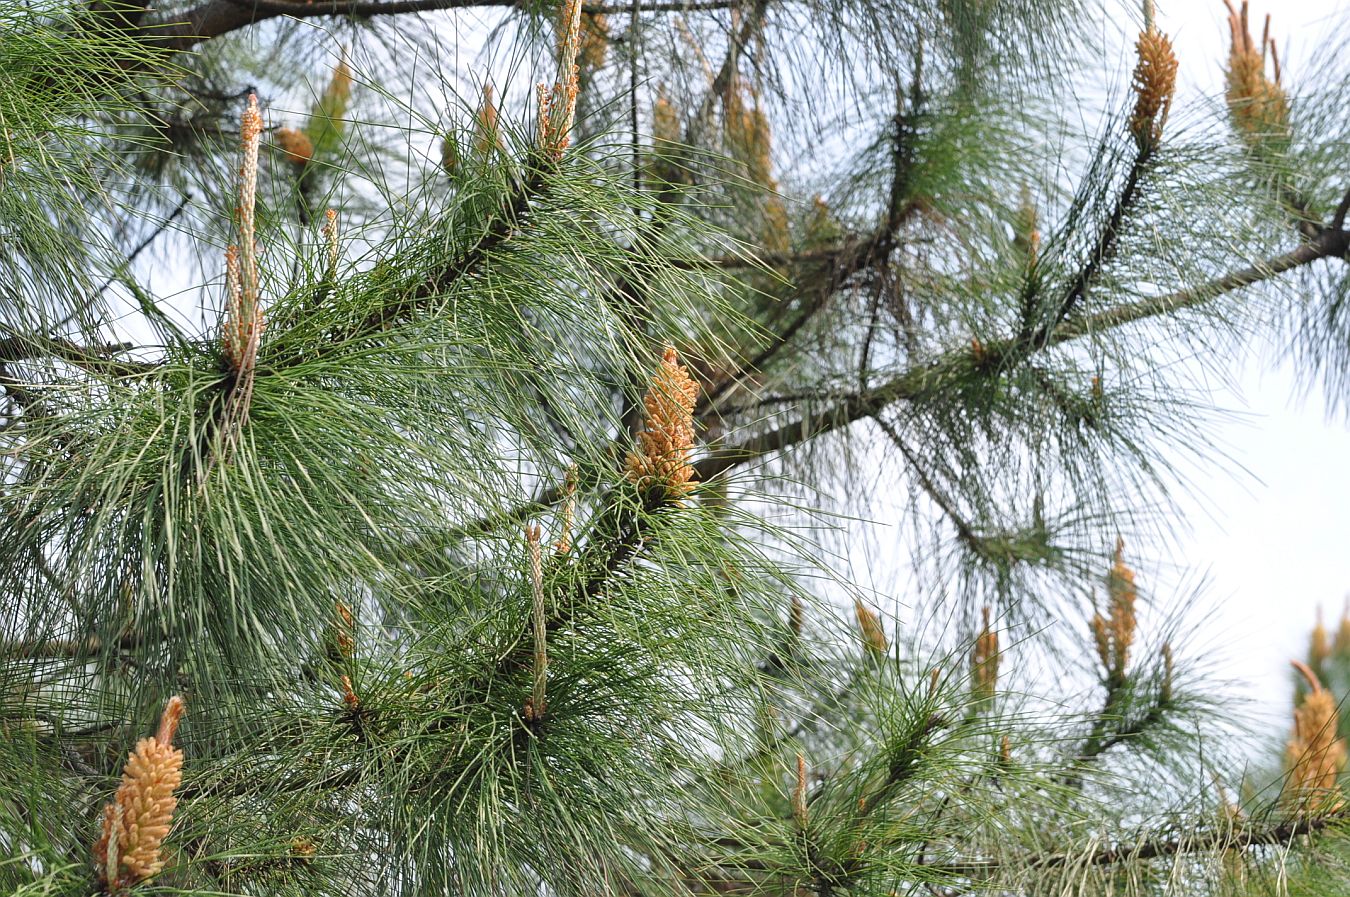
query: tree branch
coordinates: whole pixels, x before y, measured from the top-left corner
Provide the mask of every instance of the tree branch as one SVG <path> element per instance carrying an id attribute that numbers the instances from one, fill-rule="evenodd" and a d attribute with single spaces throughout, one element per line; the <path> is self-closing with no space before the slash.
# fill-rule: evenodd
<path id="1" fill-rule="evenodd" d="M 521 8 L 520 0 L 313 0 L 309 3 L 290 0 L 208 0 L 184 14 L 182 19 L 149 29 L 151 41 L 161 48 L 172 51 L 188 50 L 200 43 L 273 18 L 284 17 L 299 19 L 340 16 L 364 18 L 474 8 Z M 680 12 L 718 10 L 738 6 L 736 0 L 693 0 L 686 2 L 665 1 L 643 5 L 643 12 Z M 610 14 L 628 11 L 628 5 L 598 3 L 585 6 L 583 11 L 593 14 Z"/>
<path id="2" fill-rule="evenodd" d="M 1225 275 L 1201 286 L 1118 306 L 1087 317 L 1066 322 L 1052 332 L 1048 345 L 1053 345 L 1132 322 L 1201 305 L 1229 292 L 1267 280 L 1286 272 L 1325 258 L 1343 257 L 1350 251 L 1350 231 L 1327 230 L 1292 251 Z"/>
<path id="3" fill-rule="evenodd" d="M 864 417 L 872 417 L 891 402 L 917 397 L 949 365 L 969 359 L 969 350 L 963 346 L 921 367 L 913 368 L 870 391 L 842 396 L 830 409 L 782 426 L 739 443 L 714 450 L 695 464 L 699 480 L 706 482 L 728 470 L 849 425 Z M 1117 306 L 1087 317 L 1069 321 L 1054 328 L 1041 348 L 1046 348 L 1091 334 L 1186 308 L 1196 307 L 1232 291 L 1267 280 L 1321 259 L 1342 256 L 1350 251 L 1350 231 L 1326 231 L 1315 240 L 1303 244 L 1290 252 L 1228 274 L 1200 286 Z M 563 495 L 561 483 L 543 489 L 535 499 L 464 524 L 451 530 L 438 544 L 444 544 L 491 531 L 501 526 L 518 524 L 531 515 L 556 505 Z M 410 556 L 435 549 L 425 544 L 410 549 Z"/>
<path id="4" fill-rule="evenodd" d="M 1350 819 L 1350 809 L 1343 809 L 1323 816 L 1296 818 L 1272 825 L 1251 823 L 1202 833 L 1190 838 L 1168 837 L 1145 839 L 1133 844 L 1117 844 L 1086 853 L 1059 853 L 1010 859 L 927 865 L 928 869 L 960 877 L 976 879 L 985 878 L 1005 869 L 1037 870 L 1115 865 L 1124 862 L 1163 858 L 1222 849 L 1240 849 L 1252 846 L 1287 844 L 1297 837 L 1314 834 Z"/>
<path id="5" fill-rule="evenodd" d="M 704 482 L 733 467 L 745 464 L 872 416 L 891 403 L 921 396 L 957 365 L 969 363 L 970 349 L 963 347 L 943 353 L 929 363 L 911 368 L 873 389 L 852 394 L 831 407 L 711 452 L 696 464 L 699 477 Z M 1325 258 L 1343 257 L 1350 251 L 1350 231 L 1325 231 L 1290 252 L 1225 275 L 1203 285 L 1111 308 L 1085 317 L 1066 321 L 1053 328 L 1037 345 L 1039 350 L 1134 322 L 1205 304 L 1220 296 Z M 989 345 L 986 350 L 993 358 L 1013 348 L 1017 339 Z"/>
<path id="6" fill-rule="evenodd" d="M 144 373 L 155 368 L 154 364 L 112 359 L 107 356 L 115 353 L 127 351 L 131 346 L 124 344 L 88 347 L 78 345 L 68 340 L 57 338 L 47 338 L 16 334 L 0 339 L 0 364 L 45 358 L 55 358 L 69 363 L 92 373 L 99 373 L 115 376 L 128 376 Z"/>
<path id="7" fill-rule="evenodd" d="M 1114 257 L 1125 222 L 1139 194 L 1140 186 L 1152 156 L 1152 143 L 1146 143 L 1138 149 L 1132 160 L 1120 192 L 1090 254 L 1056 306 L 1050 319 L 1043 321 L 1033 334 L 1029 332 L 1029 321 L 1022 322 L 1028 350 L 1033 350 L 1052 336 L 1053 331 L 1068 319 L 1076 304 L 1081 302 L 1096 281 L 1103 267 Z"/>
<path id="8" fill-rule="evenodd" d="M 852 276 L 866 266 L 874 258 L 877 239 L 873 239 L 851 244 L 823 255 L 815 252 L 794 257 L 794 261 L 824 259 L 833 265 L 824 284 L 814 290 L 805 306 L 787 326 L 773 335 L 767 345 L 748 361 L 737 365 L 736 370 L 723 376 L 720 381 L 701 395 L 695 414 L 701 417 L 711 410 L 716 410 L 722 397 L 752 373 L 759 370 L 789 344 L 792 338 L 827 305 L 829 296 Z"/>
<path id="9" fill-rule="evenodd" d="M 1343 229 L 1348 214 L 1350 214 L 1350 188 L 1348 188 L 1334 213 L 1330 226 L 1330 230 L 1339 231 Z"/>

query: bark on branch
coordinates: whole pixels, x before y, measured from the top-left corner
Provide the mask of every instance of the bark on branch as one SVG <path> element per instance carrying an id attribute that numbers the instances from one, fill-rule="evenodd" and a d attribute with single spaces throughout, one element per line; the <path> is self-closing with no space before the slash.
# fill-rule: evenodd
<path id="1" fill-rule="evenodd" d="M 285 17 L 300 19 L 341 16 L 362 18 L 475 8 L 519 8 L 522 4 L 517 0 L 314 0 L 310 2 L 295 0 L 209 0 L 188 11 L 180 20 L 153 27 L 152 40 L 157 47 L 174 52 L 190 49 L 200 43 L 274 18 Z M 691 2 L 660 2 L 643 5 L 643 12 L 682 12 L 726 9 L 738 5 L 734 0 L 691 0 Z M 592 14 L 610 14 L 627 11 L 628 6 L 595 3 L 584 6 L 583 11 Z"/>

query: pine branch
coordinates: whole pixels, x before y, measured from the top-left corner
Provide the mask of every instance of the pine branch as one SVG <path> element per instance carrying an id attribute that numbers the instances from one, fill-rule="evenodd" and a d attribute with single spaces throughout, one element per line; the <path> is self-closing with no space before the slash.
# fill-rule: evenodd
<path id="1" fill-rule="evenodd" d="M 460 9 L 502 8 L 521 9 L 525 6 L 520 0 L 315 0 L 311 2 L 296 0 L 209 0 L 172 22 L 146 28 L 147 40 L 160 48 L 172 51 L 186 51 L 201 43 L 268 20 L 280 17 L 303 19 L 337 16 L 359 18 L 401 15 Z M 643 12 L 672 12 L 707 11 L 733 8 L 739 5 L 735 0 L 691 0 L 691 2 L 660 2 L 643 5 Z M 582 9 L 589 14 L 610 14 L 627 11 L 629 6 L 613 4 L 589 4 Z"/>
<path id="2" fill-rule="evenodd" d="M 1345 257 L 1350 251 L 1350 231 L 1326 229 L 1315 238 L 1286 253 L 1225 275 L 1201 286 L 1118 306 L 1080 319 L 1068 321 L 1055 328 L 1050 337 L 1050 346 L 1137 321 L 1203 305 L 1227 293 L 1274 278 L 1279 275 L 1323 259 Z"/>
<path id="3" fill-rule="evenodd" d="M 1090 730 L 1076 756 L 1072 758 L 1064 777 L 1065 784 L 1077 789 L 1083 786 L 1083 770 L 1111 749 L 1141 735 L 1164 722 L 1169 703 L 1160 696 L 1157 700 L 1150 700 L 1146 713 L 1130 715 L 1131 695 L 1126 680 L 1113 678 L 1108 681 L 1108 689 L 1101 710 L 1097 712 Z"/>
<path id="4" fill-rule="evenodd" d="M 934 863 L 927 866 L 929 870 L 967 879 L 986 880 L 1002 870 L 1041 870 L 1115 865 L 1128 862 L 1207 853 L 1217 850 L 1290 844 L 1294 839 L 1322 832 L 1350 819 L 1350 807 L 1326 815 L 1296 818 L 1273 824 L 1250 824 L 1202 832 L 1192 837 L 1149 837 L 1132 844 L 1121 843 L 1085 853 L 1070 852 L 1023 856 L 1004 860 L 975 861 L 960 863 Z"/>
<path id="5" fill-rule="evenodd" d="M 1144 715 L 1127 721 L 1110 732 L 1099 733 L 1096 739 L 1086 745 L 1080 754 L 1079 760 L 1091 760 L 1118 745 L 1126 742 L 1143 734 L 1164 719 L 1164 706 L 1159 703 L 1152 703 Z"/>
<path id="6" fill-rule="evenodd" d="M 1104 265 L 1114 257 L 1125 221 L 1139 195 L 1140 186 L 1152 158 L 1153 144 L 1149 142 L 1139 147 L 1133 157 L 1122 188 L 1087 260 L 1077 273 L 1054 310 L 1050 319 L 1045 321 L 1032 333 L 1028 332 L 1029 321 L 1023 321 L 1027 349 L 1031 350 L 1048 340 L 1055 328 L 1066 321 L 1097 279 Z"/>
<path id="7" fill-rule="evenodd" d="M 920 397 L 939 384 L 955 366 L 969 363 L 969 348 L 964 347 L 946 352 L 927 364 L 914 367 L 870 390 L 853 393 L 830 408 L 787 423 L 736 444 L 716 449 L 696 464 L 700 480 L 708 480 L 732 468 L 749 463 L 873 416 L 892 403 Z M 1039 344 L 1040 350 L 1135 322 L 1202 305 L 1238 289 L 1264 281 L 1322 259 L 1342 257 L 1350 250 L 1350 231 L 1327 231 L 1289 252 L 1217 278 L 1201 286 L 1118 306 L 1085 317 L 1066 321 L 1053 328 Z M 986 346 L 987 355 L 997 358 L 1016 348 L 1020 341 L 1015 338 Z"/>
<path id="8" fill-rule="evenodd" d="M 1350 214 L 1350 188 L 1348 188 L 1334 213 L 1330 225 L 1330 229 L 1334 231 L 1339 231 L 1343 229 L 1347 218 L 1347 214 Z"/>
<path id="9" fill-rule="evenodd" d="M 127 377 L 145 373 L 155 369 L 156 365 L 152 364 L 114 359 L 109 356 L 132 349 L 131 344 L 114 344 L 88 347 L 60 338 L 46 338 L 15 333 L 7 338 L 0 338 L 0 365 L 27 360 L 54 359 L 64 361 L 89 372 L 114 377 Z"/>
<path id="10" fill-rule="evenodd" d="M 1290 845 L 1296 838 L 1314 835 L 1350 820 L 1350 806 L 1325 815 L 1295 818 L 1272 824 L 1253 823 L 1201 832 L 1189 838 L 1170 836 L 1148 836 L 1132 844 L 1120 843 L 1085 852 L 1070 852 L 1026 855 L 1009 858 L 960 862 L 923 862 L 922 867 L 932 873 L 979 882 L 992 882 L 997 874 L 1006 871 L 1039 872 L 1056 869 L 1075 869 L 1112 866 L 1126 863 L 1210 853 L 1217 850 L 1240 850 L 1248 847 Z M 745 869 L 765 871 L 763 864 L 742 861 L 739 865 Z M 721 846 L 742 847 L 740 843 L 731 839 L 722 839 Z"/>
<path id="11" fill-rule="evenodd" d="M 482 237 L 456 258 L 429 276 L 410 294 L 378 308 L 349 331 L 336 336 L 347 337 L 376 332 L 421 310 L 445 291 L 455 280 L 471 275 L 485 263 L 492 252 L 514 237 L 536 200 L 547 194 L 549 187 L 548 175 L 557 169 L 549 164 L 546 169 L 533 168 L 529 176 L 516 182 L 499 210 L 493 215 Z"/>
<path id="12" fill-rule="evenodd" d="M 733 445 L 717 448 L 695 463 L 700 481 L 707 481 L 727 471 L 848 426 L 863 418 L 873 417 L 891 403 L 918 396 L 931 378 L 938 376 L 946 363 L 966 361 L 969 351 L 964 347 L 927 365 L 908 371 L 869 391 L 841 396 L 832 408 Z M 1065 322 L 1052 331 L 1043 349 L 1131 323 L 1206 304 L 1226 294 L 1326 258 L 1340 257 L 1350 250 L 1350 231 L 1324 231 L 1318 239 L 1261 263 L 1229 273 L 1201 286 L 1118 306 L 1084 318 Z M 516 526 L 531 516 L 554 507 L 564 496 L 561 482 L 543 489 L 532 500 L 468 522 L 450 530 L 433 545 L 424 544 L 409 548 L 409 556 L 436 550 L 437 545 L 449 544 L 508 526 Z M 788 342 L 779 338 L 761 353 L 767 356 L 742 366 L 744 371 L 754 370 Z M 848 255 L 854 262 L 841 267 L 848 271 L 865 253 Z M 707 418 L 707 409 L 701 409 L 700 419 Z"/>
<path id="13" fill-rule="evenodd" d="M 787 257 L 798 263 L 821 259 L 832 263 L 827 276 L 819 285 L 811 290 L 801 310 L 793 320 L 772 336 L 768 344 L 755 355 L 737 366 L 734 371 L 722 377 L 721 381 L 705 392 L 695 411 L 701 416 L 718 407 L 718 400 L 753 373 L 760 370 L 784 349 L 792 345 L 792 338 L 827 306 L 830 295 L 842 287 L 851 277 L 871 264 L 877 255 L 880 238 L 874 237 L 868 241 L 851 242 L 827 253 L 813 252 Z"/>
<path id="14" fill-rule="evenodd" d="M 904 458 L 920 486 L 929 497 L 947 517 L 957 532 L 957 537 L 973 551 L 984 554 L 983 540 L 979 537 L 972 526 L 928 474 L 924 467 L 909 449 L 898 432 L 878 416 L 874 416 L 870 419 L 878 426 Z"/>

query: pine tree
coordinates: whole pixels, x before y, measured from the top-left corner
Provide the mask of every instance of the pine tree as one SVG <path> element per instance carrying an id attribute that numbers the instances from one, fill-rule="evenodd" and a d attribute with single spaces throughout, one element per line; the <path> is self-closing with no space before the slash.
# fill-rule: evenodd
<path id="1" fill-rule="evenodd" d="M 1180 619 L 1186 597 L 1154 593 L 1135 539 L 1166 527 L 1177 457 L 1213 460 L 1198 430 L 1207 407 L 1174 364 L 1182 351 L 1221 371 L 1260 333 L 1288 334 L 1304 373 L 1344 395 L 1350 266 L 1345 56 L 1297 81 L 1282 71 L 1269 19 L 1258 42 L 1247 3 L 1230 11 L 1217 116 L 1175 103 L 1177 57 L 1152 4 L 1106 9 L 1065 0 L 825 0 L 797 5 L 751 0 L 526 3 L 480 0 L 17 0 L 0 7 L 0 444 L 0 892 L 28 895 L 854 895 L 1339 893 L 1347 878 L 1346 750 L 1325 634 L 1306 665 L 1279 771 L 1244 774 L 1243 732 Z M 895 507 L 883 556 L 927 598 L 907 618 L 856 574 L 858 520 Z M 1105 84 L 1102 16 L 1136 34 L 1129 81 Z M 1107 86 L 1099 110 L 1071 87 Z"/>

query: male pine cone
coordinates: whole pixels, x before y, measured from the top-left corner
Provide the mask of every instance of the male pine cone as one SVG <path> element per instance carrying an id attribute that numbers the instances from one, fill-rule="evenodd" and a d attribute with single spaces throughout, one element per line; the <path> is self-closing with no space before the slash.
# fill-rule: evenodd
<path id="1" fill-rule="evenodd" d="M 162 842 L 168 833 L 177 801 L 174 792 L 181 783 L 182 751 L 171 744 L 185 707 L 182 697 L 175 696 L 166 704 L 156 737 L 140 740 L 128 758 L 116 798 L 104 807 L 101 836 L 93 848 L 93 856 L 100 884 L 107 893 L 113 894 L 157 874 L 163 869 Z"/>
<path id="2" fill-rule="evenodd" d="M 1137 64 L 1134 73 L 1133 87 L 1136 94 L 1136 104 L 1129 123 L 1131 132 L 1141 149 L 1150 148 L 1160 139 L 1163 127 L 1167 119 L 1174 91 L 1178 64 L 1169 38 L 1151 26 L 1141 33 L 1136 44 Z"/>
<path id="3" fill-rule="evenodd" d="M 659 487 L 668 496 L 677 499 L 691 492 L 695 485 L 696 472 L 691 462 L 694 442 L 693 413 L 700 389 L 683 366 L 678 363 L 676 349 L 667 347 L 658 369 L 652 377 L 644 401 L 646 413 L 644 430 L 638 434 L 638 450 L 629 453 L 626 462 L 626 474 L 643 492 Z"/>
<path id="4" fill-rule="evenodd" d="M 1289 779 L 1283 796 L 1287 807 L 1297 813 L 1315 815 L 1339 811 L 1344 805 L 1338 782 L 1347 760 L 1346 741 L 1339 737 L 1339 714 L 1336 700 L 1305 664 L 1295 661 L 1294 666 L 1308 683 L 1310 690 L 1295 710 L 1293 732 L 1287 745 L 1285 758 Z"/>

